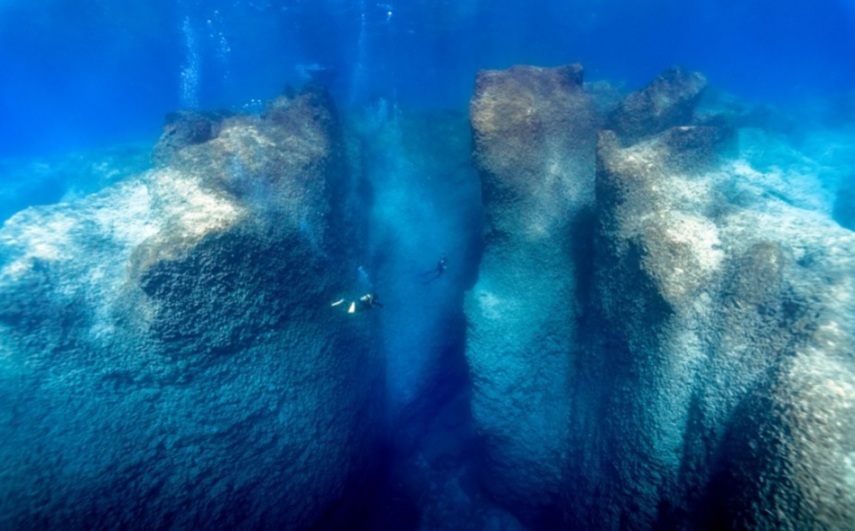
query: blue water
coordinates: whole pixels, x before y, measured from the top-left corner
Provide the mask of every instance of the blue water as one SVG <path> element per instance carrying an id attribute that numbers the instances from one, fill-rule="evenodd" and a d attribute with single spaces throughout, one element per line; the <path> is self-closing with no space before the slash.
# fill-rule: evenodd
<path id="1" fill-rule="evenodd" d="M 62 310 L 0 299 L 0 329 L 34 351 L 0 351 L 0 398 L 14 405 L 0 415 L 0 431 L 17 462 L 12 472 L 0 474 L 0 508 L 33 503 L 33 520 L 23 508 L 8 520 L 21 528 L 136 528 L 140 522 L 165 528 L 290 529 L 294 513 L 305 519 L 293 529 L 553 529 L 607 524 L 630 529 L 634 521 L 611 515 L 608 503 L 610 461 L 584 451 L 620 445 L 609 434 L 571 435 L 584 443 L 555 458 L 574 462 L 561 471 L 590 497 L 574 505 L 572 492 L 519 502 L 500 494 L 517 486 L 490 484 L 492 468 L 524 468 L 525 457 L 488 453 L 504 441 L 479 423 L 473 385 L 482 383 L 465 352 L 474 328 L 464 309 L 466 295 L 478 282 L 485 220 L 468 116 L 477 72 L 525 64 L 551 67 L 579 62 L 598 104 L 610 105 L 675 64 L 703 73 L 709 81 L 705 109 L 749 109 L 760 118 L 740 136 L 743 161 L 769 178 L 756 186 L 849 231 L 855 228 L 855 0 L 576 0 L 37 0 L 0 0 L 0 222 L 28 223 L 27 207 L 59 204 L 57 212 L 152 169 L 150 153 L 164 129 L 164 116 L 178 109 L 261 115 L 269 99 L 316 81 L 330 92 L 342 129 L 340 172 L 352 180 L 344 184 L 364 226 L 351 227 L 346 258 L 360 265 L 334 281 L 323 276 L 339 267 L 332 257 L 295 267 L 317 272 L 324 289 L 377 290 L 382 304 L 362 331 L 335 324 L 366 343 L 319 354 L 319 374 L 309 372 L 297 381 L 313 392 L 315 379 L 335 389 L 359 389 L 344 435 L 357 457 L 317 456 L 339 425 L 297 423 L 308 442 L 298 453 L 282 450 L 292 439 L 266 424 L 291 414 L 308 418 L 313 405 L 277 384 L 305 367 L 288 365 L 305 351 L 280 351 L 254 336 L 233 360 L 214 348 L 204 352 L 169 351 L 150 363 L 143 357 L 153 338 L 147 336 L 128 353 L 111 344 L 103 352 L 123 352 L 108 385 L 87 380 L 86 370 L 105 370 L 96 350 L 66 364 L 63 356 L 100 334 L 98 326 L 68 310 L 88 299 L 56 276 L 50 278 L 71 295 Z M 252 315 L 267 326 L 263 303 L 277 307 L 269 321 L 281 325 L 293 318 L 268 297 L 290 293 L 290 284 L 230 255 L 255 275 L 261 295 Z M 591 408 L 576 425 L 621 426 L 599 402 L 593 368 L 573 368 L 591 379 L 577 382 Z M 293 482 L 276 473 L 295 464 L 318 462 L 342 468 L 342 485 L 327 470 L 315 484 L 299 465 Z M 79 513 L 50 497 L 50 481 L 73 486 L 80 477 Z M 579 336 L 607 352 L 617 348 L 586 311 L 579 310 L 578 320 L 593 327 Z M 550 409 L 531 398 L 544 390 L 522 387 L 496 392 L 517 407 Z M 28 318 L 27 311 L 77 331 L 53 340 Z M 74 274 L 98 284 L 100 265 L 74 263 Z M 718 502 L 689 491 L 690 506 L 714 513 Z M 133 275 L 148 250 L 142 244 L 119 273 Z M 669 500 L 658 506 L 657 528 L 669 529 Z M 138 325 L 133 317 L 105 312 L 116 327 Z M 138 455 L 157 456 L 157 470 L 138 470 Z M 289 260 L 287 245 L 263 257 L 277 263 Z M 535 421 L 510 432 L 553 433 Z M 696 515 L 676 515 L 684 526 L 704 528 Z M 190 307 L 206 288 L 184 286 Z M 185 497 L 177 508 L 163 501 L 173 489 Z M 448 255 L 448 270 L 434 278 L 437 258 Z M 1 235 L 0 244 L 14 247 L 25 237 Z M 691 396 L 692 408 L 706 399 L 702 390 Z M 0 272 L 6 273 L 6 250 L 0 247 Z M 114 251 L 101 248 L 108 271 Z M 74 460 L 94 447 L 98 458 Z M 311 234 L 313 221 L 306 217 L 299 227 Z M 205 324 L 179 322 L 176 332 Z M 64 507 L 70 518 L 41 507 Z M 580 264 L 578 278 L 595 274 Z M 366 355 L 366 361 L 348 358 L 355 351 Z M 243 462 L 265 470 L 242 470 Z M 124 488 L 140 497 L 127 501 Z"/>
<path id="2" fill-rule="evenodd" d="M 113 143 L 155 139 L 162 115 L 180 106 L 239 108 L 274 96 L 285 84 L 301 82 L 311 64 L 327 69 L 325 78 L 342 102 L 355 103 L 382 95 L 407 105 L 463 107 L 469 96 L 475 71 L 480 68 L 502 68 L 519 63 L 550 65 L 579 61 L 586 66 L 588 80 L 608 79 L 636 89 L 667 65 L 682 64 L 706 73 L 718 88 L 752 100 L 793 102 L 815 97 L 828 97 L 849 90 L 855 81 L 852 2 L 830 1 L 685 2 L 661 0 L 631 2 L 475 1 L 378 2 L 367 0 L 344 2 L 323 1 L 257 2 L 175 0 L 170 2 L 47 1 L 35 3 L 7 1 L 0 5 L 0 62 L 4 78 L 0 86 L 0 156 L 40 154 Z"/>

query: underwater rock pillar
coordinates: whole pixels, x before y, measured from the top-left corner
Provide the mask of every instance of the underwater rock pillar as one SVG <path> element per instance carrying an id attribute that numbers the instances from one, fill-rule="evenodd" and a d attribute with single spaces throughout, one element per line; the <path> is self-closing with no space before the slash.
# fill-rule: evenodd
<path id="1" fill-rule="evenodd" d="M 584 252 L 590 208 L 593 200 L 594 150 L 596 124 L 592 102 L 582 89 L 582 66 L 574 65 L 555 68 L 517 66 L 505 71 L 479 71 L 469 112 L 474 136 L 474 157 L 481 176 L 486 219 L 486 245 L 477 282 L 464 301 L 470 328 L 466 353 L 473 381 L 472 410 L 475 426 L 485 442 L 483 486 L 498 500 L 531 525 L 549 525 L 560 489 L 567 457 L 568 423 L 581 291 L 574 255 Z"/>

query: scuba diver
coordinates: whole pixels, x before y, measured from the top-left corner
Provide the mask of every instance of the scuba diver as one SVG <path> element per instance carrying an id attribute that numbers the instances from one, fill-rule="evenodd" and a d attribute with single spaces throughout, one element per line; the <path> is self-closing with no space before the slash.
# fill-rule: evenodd
<path id="1" fill-rule="evenodd" d="M 347 306 L 347 314 L 353 314 L 365 310 L 369 310 L 375 307 L 380 307 L 384 306 L 377 300 L 376 294 L 372 293 L 368 293 L 355 300 L 350 302 Z M 345 302 L 345 299 L 341 299 L 331 304 L 331 307 L 337 307 L 341 305 Z"/>
<path id="2" fill-rule="evenodd" d="M 368 310 L 374 307 L 380 307 L 384 306 L 377 300 L 376 294 L 372 293 L 368 293 L 359 298 L 360 310 Z"/>
<path id="3" fill-rule="evenodd" d="M 357 268 L 358 280 L 358 291 L 366 290 L 365 294 L 357 299 L 351 300 L 346 304 L 346 298 L 342 298 L 332 303 L 331 307 L 335 308 L 340 306 L 345 309 L 347 314 L 352 314 L 377 307 L 383 306 L 378 300 L 376 294 L 370 281 L 368 273 L 362 265 Z"/>
<path id="4" fill-rule="evenodd" d="M 447 258 L 445 254 L 443 254 L 438 261 L 437 264 L 436 268 L 437 276 L 441 276 L 444 272 L 447 266 Z"/>
<path id="5" fill-rule="evenodd" d="M 444 273 L 447 267 L 447 258 L 444 253 L 437 262 L 436 266 L 433 270 L 422 273 L 423 279 L 423 285 L 427 285 L 441 277 Z"/>

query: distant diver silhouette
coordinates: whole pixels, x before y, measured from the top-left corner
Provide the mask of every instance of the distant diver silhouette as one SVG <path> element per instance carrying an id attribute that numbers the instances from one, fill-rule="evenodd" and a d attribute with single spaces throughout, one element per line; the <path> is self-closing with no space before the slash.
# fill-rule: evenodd
<path id="1" fill-rule="evenodd" d="M 447 267 L 447 258 L 444 253 L 437 262 L 436 266 L 433 270 L 424 272 L 422 275 L 423 279 L 423 285 L 427 285 L 431 283 L 441 277 L 444 273 Z"/>

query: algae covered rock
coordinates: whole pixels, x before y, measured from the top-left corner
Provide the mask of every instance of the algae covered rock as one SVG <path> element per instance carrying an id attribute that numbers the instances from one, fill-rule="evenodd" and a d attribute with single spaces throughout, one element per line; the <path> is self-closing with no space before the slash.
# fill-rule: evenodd
<path id="1" fill-rule="evenodd" d="M 167 165 L 172 155 L 186 146 L 203 143 L 217 137 L 224 114 L 193 111 L 177 111 L 167 114 L 165 121 L 164 129 L 153 152 L 152 158 L 156 165 Z"/>
<path id="2" fill-rule="evenodd" d="M 596 124 L 592 101 L 582 88 L 582 68 L 578 65 L 555 68 L 515 67 L 505 71 L 480 71 L 470 110 L 474 139 L 474 157 L 481 175 L 486 221 L 486 246 L 477 283 L 467 297 L 465 308 L 470 327 L 466 353 L 473 381 L 472 416 L 486 447 L 484 487 L 497 499 L 513 508 L 530 525 L 551 525 L 556 517 L 552 512 L 561 489 L 568 434 L 567 420 L 578 332 L 575 323 L 584 287 L 577 285 L 581 272 L 574 256 L 583 252 L 593 194 L 594 147 Z"/>
<path id="3" fill-rule="evenodd" d="M 672 127 L 691 124 L 695 107 L 703 94 L 707 84 L 706 78 L 700 73 L 687 71 L 679 67 L 673 67 L 663 72 L 644 88 L 626 96 L 608 118 L 606 128 L 616 132 L 625 146 L 643 138 L 663 131 Z"/>
<path id="4" fill-rule="evenodd" d="M 303 529 L 342 510 L 370 469 L 381 364 L 373 356 L 365 323 L 331 311 L 329 303 L 347 289 L 357 267 L 342 212 L 335 207 L 346 200 L 347 188 L 337 154 L 338 124 L 328 98 L 312 89 L 278 101 L 280 119 L 234 115 L 207 125 L 218 133 L 200 137 L 187 133 L 188 142 L 172 143 L 163 166 L 72 203 L 29 209 L 13 217 L 0 232 L 0 348 L 4 362 L 0 377 L 4 403 L 0 521 L 3 527 L 17 528 L 37 522 L 42 527 L 153 529 L 171 527 Z"/>
<path id="5" fill-rule="evenodd" d="M 739 170 L 744 162 L 715 157 L 729 143 L 709 144 L 697 153 L 691 143 L 672 142 L 683 126 L 622 148 L 612 131 L 600 133 L 597 168 L 597 214 L 595 306 L 606 349 L 593 349 L 599 363 L 583 366 L 583 381 L 601 382 L 594 390 L 608 417 L 587 426 L 611 452 L 600 457 L 601 471 L 581 466 L 602 483 L 588 488 L 603 489 L 607 510 L 592 516 L 604 527 L 692 526 L 698 528 L 839 528 L 853 517 L 851 450 L 855 441 L 850 412 L 855 405 L 852 331 L 841 324 L 854 316 L 851 298 L 840 297 L 855 281 L 855 237 L 819 214 L 794 207 L 767 194 L 749 197 Z M 570 495 L 568 514 L 578 514 L 587 509 Z"/>
<path id="6" fill-rule="evenodd" d="M 583 204 L 592 202 L 591 169 L 593 165 L 593 151 L 595 116 L 591 99 L 582 88 L 582 67 L 577 64 L 552 69 L 524 66 L 517 66 L 505 71 L 481 71 L 476 79 L 476 85 L 470 108 L 474 139 L 474 156 L 476 164 L 488 177 L 481 179 L 488 220 L 488 238 L 501 238 L 506 234 L 521 233 L 520 237 L 535 239 L 542 235 L 548 236 Z"/>
<path id="7" fill-rule="evenodd" d="M 855 518 L 852 453 L 855 446 L 855 336 L 849 324 L 855 319 L 855 236 L 829 219 L 826 212 L 777 192 L 781 181 L 766 178 L 736 146 L 737 133 L 726 119 L 695 117 L 694 108 L 706 82 L 702 75 L 670 69 L 643 90 L 627 97 L 598 133 L 582 112 L 585 96 L 566 69 L 517 68 L 479 75 L 471 106 L 475 156 L 481 174 L 487 223 L 486 244 L 479 277 L 464 306 L 470 323 L 467 356 L 473 380 L 472 415 L 484 445 L 484 485 L 493 497 L 530 526 L 594 529 L 846 528 Z M 591 163 L 593 144 L 596 135 L 596 165 Z"/>

